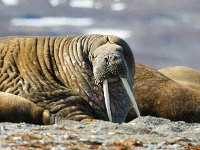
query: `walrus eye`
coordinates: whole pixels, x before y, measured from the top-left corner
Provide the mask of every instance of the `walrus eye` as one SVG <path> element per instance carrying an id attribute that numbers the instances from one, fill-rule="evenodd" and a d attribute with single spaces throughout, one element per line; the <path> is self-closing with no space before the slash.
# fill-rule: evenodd
<path id="1" fill-rule="evenodd" d="M 132 103 L 136 113 L 139 118 L 140 116 L 140 112 L 137 105 L 135 98 L 133 95 L 131 90 L 129 86 L 126 78 L 121 78 L 122 82 L 129 97 Z"/>
<path id="2" fill-rule="evenodd" d="M 112 122 L 112 118 L 110 106 L 109 92 L 108 89 L 108 81 L 105 79 L 103 82 L 103 90 L 104 94 L 105 102 L 106 107 L 108 116 L 110 122 Z"/>

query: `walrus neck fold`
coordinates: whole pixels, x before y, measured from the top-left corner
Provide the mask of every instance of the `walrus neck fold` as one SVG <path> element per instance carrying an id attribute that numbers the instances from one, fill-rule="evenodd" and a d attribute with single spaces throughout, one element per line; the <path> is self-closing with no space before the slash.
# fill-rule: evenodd
<path id="1" fill-rule="evenodd" d="M 88 48 L 88 51 L 87 52 L 89 56 L 89 60 L 92 64 L 94 61 L 95 56 L 94 53 L 96 53 L 96 49 L 101 46 L 107 43 L 108 41 L 108 40 L 107 36 L 99 35 L 97 36 L 96 37 L 91 39 L 90 43 L 91 43 Z"/>
<path id="2" fill-rule="evenodd" d="M 127 78 L 130 88 L 132 87 L 132 76 L 134 73 L 134 59 L 130 49 L 124 49 L 123 44 L 117 43 L 109 40 L 108 36 L 98 35 L 91 35 L 89 36 L 73 37 L 69 37 L 60 41 L 58 55 L 57 53 L 58 58 L 56 63 L 58 70 L 57 76 L 62 82 L 65 86 L 74 89 L 74 91 L 78 93 L 92 106 L 93 110 L 97 114 L 97 118 L 114 122 L 122 123 L 126 119 L 130 106 L 130 101 L 129 97 L 130 93 L 127 94 L 123 85 L 120 78 Z M 95 83 L 95 81 L 98 81 L 94 73 L 95 69 L 107 71 L 104 75 L 105 77 L 99 79 L 101 80 L 100 85 Z M 110 62 L 104 66 L 99 65 L 99 60 L 101 63 L 101 57 L 108 58 Z M 99 87 L 103 86 L 100 93 Z M 109 68 L 105 67 L 109 64 Z M 65 76 L 69 74 L 72 76 Z M 106 101 L 103 100 L 105 96 Z M 96 87 L 99 90 L 95 90 Z M 106 91 L 108 92 L 103 92 L 103 90 Z M 131 55 L 126 54 L 130 53 Z"/>

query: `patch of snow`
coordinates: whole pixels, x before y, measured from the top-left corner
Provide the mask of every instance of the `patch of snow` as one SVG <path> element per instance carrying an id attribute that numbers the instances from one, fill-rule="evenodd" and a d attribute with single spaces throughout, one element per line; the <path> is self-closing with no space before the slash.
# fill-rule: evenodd
<path id="1" fill-rule="evenodd" d="M 114 3 L 112 4 L 111 5 L 111 10 L 116 11 L 121 11 L 125 9 L 126 7 L 127 6 L 123 3 Z"/>
<path id="2" fill-rule="evenodd" d="M 95 3 L 94 2 L 93 0 L 71 0 L 69 3 L 69 4 L 71 7 L 82 8 L 93 8 Z"/>
<path id="3" fill-rule="evenodd" d="M 4 5 L 13 6 L 18 5 L 19 4 L 19 0 L 1 0 Z"/>
<path id="4" fill-rule="evenodd" d="M 27 26 L 44 27 L 61 26 L 90 26 L 94 24 L 94 20 L 91 18 L 79 18 L 61 17 L 43 17 L 39 18 L 14 18 L 10 20 L 11 25 L 18 26 Z"/>
<path id="5" fill-rule="evenodd" d="M 67 2 L 67 0 L 49 0 L 49 2 L 51 5 L 51 6 L 55 7 L 61 4 L 63 4 Z"/>

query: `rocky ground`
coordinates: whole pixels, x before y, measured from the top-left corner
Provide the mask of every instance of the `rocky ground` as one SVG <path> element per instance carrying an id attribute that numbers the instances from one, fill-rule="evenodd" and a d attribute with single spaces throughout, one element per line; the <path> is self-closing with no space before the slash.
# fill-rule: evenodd
<path id="1" fill-rule="evenodd" d="M 145 149 L 153 150 L 160 149 L 192 149 L 196 150 L 200 149 L 200 124 L 190 124 L 183 122 L 173 122 L 166 119 L 147 116 L 148 117 L 141 117 L 134 120 L 129 123 L 118 124 L 101 121 L 97 121 L 93 123 L 89 124 L 84 124 L 79 122 L 71 121 L 66 121 L 61 125 L 57 125 L 41 126 L 29 124 L 22 123 L 18 124 L 8 123 L 0 123 L 0 149 L 47 149 L 56 150 L 79 149 L 136 149 L 140 150 Z"/>

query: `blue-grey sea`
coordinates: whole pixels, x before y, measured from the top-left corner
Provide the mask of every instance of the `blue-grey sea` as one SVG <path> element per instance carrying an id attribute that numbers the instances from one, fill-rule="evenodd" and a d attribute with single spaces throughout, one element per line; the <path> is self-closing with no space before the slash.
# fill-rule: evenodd
<path id="1" fill-rule="evenodd" d="M 182 65 L 200 69 L 199 61 L 200 59 L 200 0 L 0 0 L 0 37 L 18 35 L 45 35 L 54 36 L 88 34 L 112 34 L 117 35 L 125 39 L 133 50 L 136 62 L 145 64 L 154 68 L 157 69 L 170 66 Z"/>

